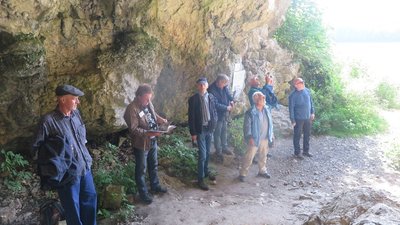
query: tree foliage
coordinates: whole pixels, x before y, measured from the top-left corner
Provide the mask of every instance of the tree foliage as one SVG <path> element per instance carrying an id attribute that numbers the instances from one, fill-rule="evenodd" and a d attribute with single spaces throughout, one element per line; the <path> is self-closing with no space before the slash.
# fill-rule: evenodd
<path id="1" fill-rule="evenodd" d="M 301 76 L 305 79 L 307 87 L 312 90 L 317 117 L 313 127 L 317 133 L 326 134 L 345 135 L 350 134 L 357 135 L 373 133 L 383 129 L 385 125 L 379 117 L 375 113 L 375 109 L 365 104 L 357 104 L 361 102 L 356 98 L 362 98 L 366 96 L 345 95 L 343 85 L 338 75 L 340 70 L 339 66 L 334 63 L 331 51 L 331 43 L 327 33 L 327 29 L 322 22 L 322 15 L 313 1 L 307 0 L 293 0 L 291 6 L 287 11 L 285 23 L 278 29 L 274 35 L 275 38 L 281 46 L 288 49 L 294 53 L 294 59 L 300 63 L 300 70 Z"/>
<path id="2" fill-rule="evenodd" d="M 326 29 L 322 23 L 321 14 L 313 2 L 308 0 L 293 0 L 292 4 L 288 11 L 287 11 L 285 23 L 279 28 L 275 34 L 275 37 L 282 46 L 291 50 L 302 60 L 313 61 L 323 56 L 324 60 L 330 60 L 330 54 L 328 54 L 330 50 L 330 42 L 326 32 Z"/>

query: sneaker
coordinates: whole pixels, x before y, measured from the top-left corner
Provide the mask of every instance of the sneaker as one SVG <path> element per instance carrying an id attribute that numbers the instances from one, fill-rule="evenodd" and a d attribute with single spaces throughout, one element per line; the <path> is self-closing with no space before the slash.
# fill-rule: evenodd
<path id="1" fill-rule="evenodd" d="M 307 152 L 303 152 L 303 156 L 309 157 L 313 157 L 313 155 L 311 153 Z"/>
<path id="2" fill-rule="evenodd" d="M 266 172 L 264 173 L 260 173 L 256 176 L 262 177 L 268 179 L 272 177 Z"/>
<path id="3" fill-rule="evenodd" d="M 157 187 L 151 189 L 152 192 L 155 193 L 167 193 L 168 189 L 167 191 L 167 188 L 161 186 L 157 186 Z"/>
<path id="4" fill-rule="evenodd" d="M 148 194 L 140 194 L 139 197 L 140 195 L 140 199 L 143 203 L 147 204 L 151 204 L 153 200 L 152 196 Z"/>
<path id="5" fill-rule="evenodd" d="M 233 155 L 233 152 L 231 150 L 227 149 L 226 149 L 222 151 L 224 154 L 229 155 Z"/>
<path id="6" fill-rule="evenodd" d="M 302 160 L 305 158 L 299 154 L 295 154 L 294 157 L 297 159 Z"/>
<path id="7" fill-rule="evenodd" d="M 240 182 L 245 182 L 245 176 L 240 175 L 238 178 Z"/>
<path id="8" fill-rule="evenodd" d="M 208 191 L 209 189 L 208 185 L 203 181 L 199 181 L 198 184 L 199 188 L 205 191 Z"/>

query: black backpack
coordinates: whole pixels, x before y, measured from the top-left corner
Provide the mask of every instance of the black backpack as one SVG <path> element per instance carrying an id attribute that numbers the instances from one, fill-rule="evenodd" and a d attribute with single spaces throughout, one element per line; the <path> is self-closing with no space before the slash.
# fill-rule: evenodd
<path id="1" fill-rule="evenodd" d="M 40 225 L 58 225 L 60 220 L 65 220 L 65 213 L 63 208 L 60 202 L 56 199 L 50 199 L 41 204 L 40 209 Z"/>

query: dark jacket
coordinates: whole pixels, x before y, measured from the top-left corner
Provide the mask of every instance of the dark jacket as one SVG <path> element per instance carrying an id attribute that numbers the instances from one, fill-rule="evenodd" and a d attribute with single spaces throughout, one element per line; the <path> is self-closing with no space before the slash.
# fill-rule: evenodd
<path id="1" fill-rule="evenodd" d="M 200 95 L 201 94 L 197 93 L 195 94 L 189 98 L 188 103 L 189 107 L 188 108 L 188 121 L 190 133 L 193 137 L 193 135 L 197 135 L 202 133 L 202 113 Z M 216 109 L 216 101 L 215 97 L 211 94 L 209 92 L 208 97 L 209 106 L 210 114 L 210 119 L 208 127 L 210 132 L 213 132 L 216 126 L 217 121 L 218 117 Z"/>
<path id="2" fill-rule="evenodd" d="M 39 128 L 37 134 L 36 139 L 33 144 L 34 155 L 37 155 L 39 150 L 42 146 L 50 137 L 54 137 L 59 136 L 67 138 L 70 143 L 74 158 L 77 162 L 77 166 L 76 171 L 79 176 L 85 176 L 86 172 L 90 170 L 92 163 L 92 158 L 86 146 L 86 129 L 78 110 L 72 111 L 70 116 L 66 116 L 57 109 L 45 115 L 42 120 L 39 124 Z"/>
<path id="3" fill-rule="evenodd" d="M 233 101 L 233 97 L 230 92 L 226 85 L 223 89 L 220 89 L 216 84 L 216 82 L 214 82 L 209 86 L 208 91 L 208 92 L 212 94 L 217 99 L 216 106 L 217 111 L 218 115 L 218 120 L 221 121 L 224 119 L 227 111 L 227 107 L 229 106 L 231 101 Z"/>
<path id="4" fill-rule="evenodd" d="M 266 97 L 266 102 L 269 107 L 270 105 L 270 108 L 277 108 L 278 104 L 278 101 L 276 95 L 274 94 L 273 87 L 272 85 L 266 84 L 266 86 L 265 84 L 261 90 L 262 92 Z"/>
<path id="5" fill-rule="evenodd" d="M 37 164 L 38 173 L 41 179 L 41 188 L 46 189 L 58 188 L 69 184 L 74 182 L 78 176 L 77 171 L 77 162 L 73 155 L 70 143 L 66 137 L 61 136 L 57 135 L 58 136 L 51 136 L 45 139 L 45 140 L 41 145 L 38 151 L 38 155 Z"/>

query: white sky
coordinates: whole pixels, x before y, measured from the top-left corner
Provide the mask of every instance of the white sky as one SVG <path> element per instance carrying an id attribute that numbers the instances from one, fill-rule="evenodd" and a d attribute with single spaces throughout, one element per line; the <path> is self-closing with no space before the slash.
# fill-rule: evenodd
<path id="1" fill-rule="evenodd" d="M 319 6 L 323 14 L 326 23 L 334 28 L 354 28 L 366 30 L 391 31 L 396 30 L 400 30 L 400 0 L 327 0 L 314 0 Z"/>

